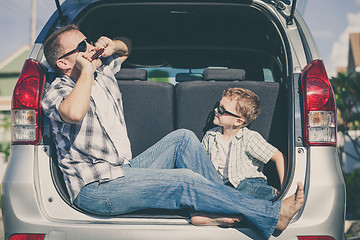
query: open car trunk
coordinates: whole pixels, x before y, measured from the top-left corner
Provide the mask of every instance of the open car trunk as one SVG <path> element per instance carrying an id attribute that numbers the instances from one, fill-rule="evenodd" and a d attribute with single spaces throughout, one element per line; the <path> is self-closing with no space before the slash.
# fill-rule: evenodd
<path id="1" fill-rule="evenodd" d="M 102 34 L 111 38 L 125 36 L 133 41 L 133 50 L 124 67 L 169 67 L 179 69 L 202 69 L 212 67 L 241 68 L 246 71 L 247 79 L 257 81 L 264 81 L 263 69 L 270 69 L 275 82 L 284 82 L 286 75 L 286 45 L 271 15 L 259 6 L 232 3 L 224 4 L 211 3 L 185 4 L 165 3 L 141 3 L 127 4 L 95 3 L 84 10 L 73 22 L 78 24 L 89 40 L 95 42 Z"/>
<path id="2" fill-rule="evenodd" d="M 258 131 L 272 144 L 287 156 L 291 150 L 288 139 L 288 108 L 287 104 L 288 88 L 287 81 L 290 67 L 288 45 L 284 33 L 280 32 L 275 18 L 260 5 L 256 5 L 244 2 L 239 4 L 235 3 L 168 3 L 164 2 L 152 3 L 94 3 L 85 8 L 73 21 L 87 37 L 89 42 L 94 42 L 102 35 L 112 38 L 123 36 L 133 40 L 133 49 L 131 55 L 122 66 L 123 70 L 128 69 L 145 71 L 144 77 L 132 76 L 117 76 L 123 97 L 125 117 L 134 157 L 152 145 L 168 133 L 179 128 L 186 128 L 194 131 L 200 140 L 205 131 L 211 127 L 211 114 L 215 103 L 220 99 L 222 90 L 231 86 L 247 87 L 259 95 L 262 109 L 262 113 L 249 128 Z M 71 205 L 57 161 L 55 149 L 52 145 L 51 174 L 58 192 L 66 203 Z M 137 217 L 141 216 L 173 218 L 188 217 L 189 212 L 185 209 L 180 211 L 147 210 L 125 215 Z M 235 69 L 244 71 L 244 76 L 233 79 L 224 78 L 206 79 L 204 70 Z M 279 182 L 274 164 L 270 163 L 265 166 L 265 172 L 271 185 L 279 188 Z M 288 156 L 288 166 L 291 170 L 291 160 Z M 288 169 L 287 180 L 291 175 Z M 50 132 L 43 133 L 50 136 Z"/>

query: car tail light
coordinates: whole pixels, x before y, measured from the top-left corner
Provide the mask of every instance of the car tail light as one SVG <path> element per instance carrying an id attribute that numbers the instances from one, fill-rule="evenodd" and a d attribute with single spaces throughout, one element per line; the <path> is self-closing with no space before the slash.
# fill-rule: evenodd
<path id="1" fill-rule="evenodd" d="M 41 104 L 42 92 L 45 80 L 45 74 L 41 66 L 37 61 L 28 58 L 25 62 L 17 83 L 14 88 L 12 100 L 11 119 L 12 130 L 11 133 L 12 144 L 39 144 L 41 135 L 40 133 L 41 129 L 40 124 Z"/>
<path id="2" fill-rule="evenodd" d="M 314 60 L 304 68 L 301 78 L 303 94 L 304 122 L 304 127 L 305 145 L 308 146 L 314 145 L 319 146 L 336 146 L 336 106 L 334 93 L 327 76 L 323 62 L 320 60 Z"/>
<path id="3" fill-rule="evenodd" d="M 298 240 L 335 240 L 334 238 L 327 236 L 298 236 Z"/>
<path id="4" fill-rule="evenodd" d="M 10 240 L 43 240 L 45 235 L 43 234 L 14 234 L 16 235 L 12 235 L 9 239 Z"/>

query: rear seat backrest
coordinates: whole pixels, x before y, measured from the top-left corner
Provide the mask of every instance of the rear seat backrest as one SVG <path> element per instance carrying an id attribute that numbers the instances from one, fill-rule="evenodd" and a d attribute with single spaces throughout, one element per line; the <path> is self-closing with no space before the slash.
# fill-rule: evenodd
<path id="1" fill-rule="evenodd" d="M 116 79 L 119 81 L 129 81 L 134 80 L 143 81 L 147 81 L 148 76 L 147 75 L 147 71 L 143 69 L 130 69 L 122 68 L 119 72 L 115 74 Z"/>
<path id="2" fill-rule="evenodd" d="M 119 73 L 116 76 L 120 90 L 122 94 L 124 109 L 124 113 L 127 126 L 128 135 L 131 143 L 132 151 L 134 157 L 141 153 L 169 133 L 174 130 L 175 125 L 174 102 L 174 94 L 173 85 L 169 83 L 159 82 L 151 82 L 147 81 L 147 74 L 146 70 L 140 69 L 121 69 Z"/>
<path id="3" fill-rule="evenodd" d="M 203 73 L 203 77 L 205 81 L 241 81 L 245 80 L 245 70 L 241 69 L 205 69 Z"/>

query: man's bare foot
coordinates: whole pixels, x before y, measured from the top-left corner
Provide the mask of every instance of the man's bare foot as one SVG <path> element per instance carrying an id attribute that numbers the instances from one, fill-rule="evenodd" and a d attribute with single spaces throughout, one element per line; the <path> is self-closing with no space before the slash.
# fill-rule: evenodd
<path id="1" fill-rule="evenodd" d="M 191 218 L 191 222 L 193 225 L 202 226 L 215 226 L 230 227 L 234 227 L 238 225 L 241 222 L 243 218 L 241 217 L 236 217 L 219 215 L 207 213 L 195 213 Z"/>
<path id="2" fill-rule="evenodd" d="M 287 228 L 288 224 L 289 225 L 290 221 L 300 209 L 303 204 L 304 200 L 304 188 L 302 183 L 298 182 L 297 185 L 297 189 L 294 195 L 291 196 L 283 200 L 282 203 L 280 215 L 276 228 L 278 230 L 282 231 Z"/>

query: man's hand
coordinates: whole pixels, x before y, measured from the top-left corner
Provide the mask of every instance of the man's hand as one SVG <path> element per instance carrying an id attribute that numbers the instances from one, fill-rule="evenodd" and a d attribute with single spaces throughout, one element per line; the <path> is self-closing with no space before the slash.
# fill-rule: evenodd
<path id="1" fill-rule="evenodd" d="M 131 51 L 132 45 L 131 41 L 127 38 L 123 37 L 119 37 L 113 40 L 112 40 L 107 37 L 103 36 L 99 38 L 95 44 L 95 49 L 98 50 L 102 48 L 104 48 L 105 49 L 103 54 L 102 55 L 102 56 L 107 57 L 112 55 L 115 53 L 119 54 L 122 62 L 126 60 L 129 55 Z"/>
<path id="2" fill-rule="evenodd" d="M 94 73 L 98 67 L 99 68 L 102 65 L 101 60 L 99 59 L 92 60 L 91 56 L 95 53 L 93 52 L 89 53 L 85 52 L 86 53 L 79 52 L 76 59 L 76 66 L 81 72 L 83 71 L 87 71 L 91 73 Z"/>
<path id="3" fill-rule="evenodd" d="M 117 51 L 117 47 L 115 42 L 107 37 L 103 36 L 99 38 L 95 44 L 96 51 L 102 48 L 104 48 L 105 49 L 102 55 L 102 56 L 107 57 L 112 55 Z"/>

